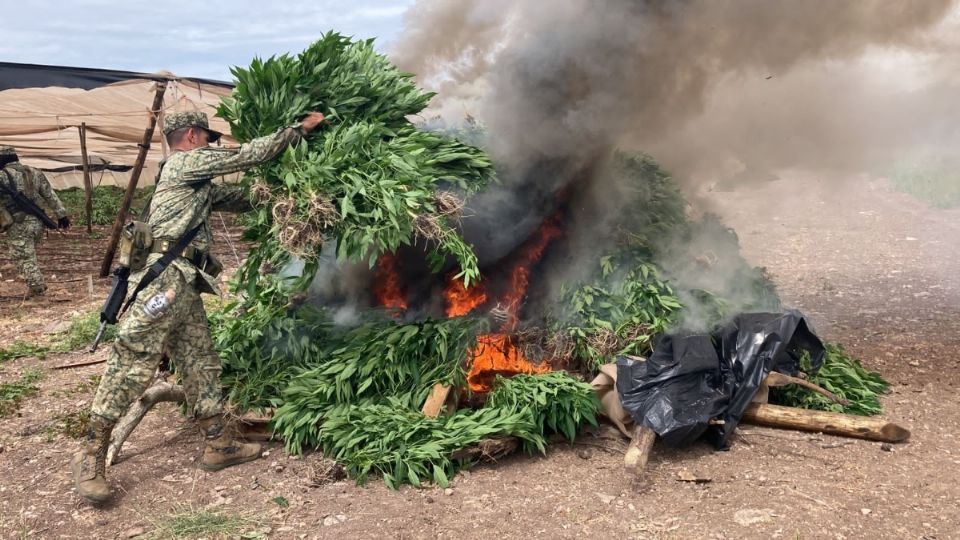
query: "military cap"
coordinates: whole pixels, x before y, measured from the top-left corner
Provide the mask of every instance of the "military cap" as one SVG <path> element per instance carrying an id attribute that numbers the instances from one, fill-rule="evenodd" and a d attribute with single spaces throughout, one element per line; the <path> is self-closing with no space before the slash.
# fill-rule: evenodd
<path id="1" fill-rule="evenodd" d="M 15 149 L 11 146 L 5 145 L 0 145 L 0 156 L 17 156 Z"/>
<path id="2" fill-rule="evenodd" d="M 196 110 L 191 112 L 183 112 L 166 115 L 164 119 L 163 132 L 165 136 L 176 130 L 189 127 L 197 127 L 205 129 L 210 135 L 209 142 L 215 142 L 220 139 L 222 134 L 220 132 L 210 129 L 207 114 Z"/>

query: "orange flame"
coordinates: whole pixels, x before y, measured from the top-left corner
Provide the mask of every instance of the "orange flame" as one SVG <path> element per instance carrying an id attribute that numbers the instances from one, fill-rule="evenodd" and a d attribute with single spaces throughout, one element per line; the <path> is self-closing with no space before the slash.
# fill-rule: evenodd
<path id="1" fill-rule="evenodd" d="M 470 390 L 477 393 L 489 392 L 497 375 L 508 376 L 519 374 L 534 374 L 550 371 L 550 365 L 534 365 L 521 352 L 507 333 L 493 333 L 479 336 L 473 352 L 473 358 L 467 380 Z M 509 287 L 499 303 L 507 311 L 508 317 L 500 332 L 508 332 L 516 327 L 519 320 L 519 310 L 528 289 L 531 269 L 534 264 L 539 261 L 548 245 L 562 233 L 557 215 L 544 221 L 533 238 L 529 241 L 511 258 L 513 266 L 509 274 Z M 482 288 L 477 285 L 466 291 L 459 281 L 451 280 L 445 292 L 448 303 L 447 316 L 463 315 L 487 301 L 487 296 Z"/>
<path id="2" fill-rule="evenodd" d="M 540 260 L 546 247 L 562 233 L 558 218 L 555 216 L 545 220 L 537 232 L 537 236 L 532 241 L 523 246 L 516 259 L 515 265 L 510 274 L 510 287 L 502 300 L 509 315 L 509 317 L 503 328 L 511 329 L 515 327 L 519 319 L 518 311 L 528 288 L 531 266 Z"/>
<path id="3" fill-rule="evenodd" d="M 408 306 L 405 292 L 401 284 L 398 261 L 394 254 L 383 254 L 378 257 L 375 275 L 374 294 L 380 305 L 389 309 L 406 310 Z"/>
<path id="4" fill-rule="evenodd" d="M 448 284 L 444 291 L 444 296 L 446 299 L 446 315 L 449 317 L 454 317 L 466 315 L 487 301 L 487 295 L 482 285 L 474 284 L 468 289 L 464 286 L 462 281 L 455 279 L 452 274 L 448 280 Z"/>
<path id="5" fill-rule="evenodd" d="M 507 335 L 503 334 L 487 334 L 478 337 L 471 369 L 468 375 L 467 380 L 470 390 L 477 393 L 485 393 L 490 391 L 497 375 L 510 376 L 518 374 L 530 374 L 541 373 L 549 371 L 550 367 L 546 365 L 535 365 L 528 361 Z"/>

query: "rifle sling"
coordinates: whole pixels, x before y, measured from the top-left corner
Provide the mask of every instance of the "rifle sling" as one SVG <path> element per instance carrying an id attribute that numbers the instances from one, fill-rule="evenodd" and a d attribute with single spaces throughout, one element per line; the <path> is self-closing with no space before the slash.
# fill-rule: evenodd
<path id="1" fill-rule="evenodd" d="M 135 300 L 138 294 L 158 277 L 170 264 L 174 259 L 178 257 L 196 236 L 202 227 L 203 222 L 184 234 L 171 249 L 166 252 L 155 262 L 149 267 L 121 311 L 121 316 L 130 307 Z"/>

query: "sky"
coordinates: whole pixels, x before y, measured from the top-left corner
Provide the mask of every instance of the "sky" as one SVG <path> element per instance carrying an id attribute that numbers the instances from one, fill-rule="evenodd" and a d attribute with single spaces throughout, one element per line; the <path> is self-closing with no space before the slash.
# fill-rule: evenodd
<path id="1" fill-rule="evenodd" d="M 376 37 L 378 49 L 385 51 L 402 30 L 403 14 L 414 0 L 192 0 L 0 0 L 0 7 L 5 18 L 0 46 L 0 61 L 152 72 L 166 70 L 181 76 L 231 80 L 229 68 L 237 65 L 246 66 L 254 56 L 266 57 L 287 52 L 297 53 L 329 29 L 361 38 Z"/>

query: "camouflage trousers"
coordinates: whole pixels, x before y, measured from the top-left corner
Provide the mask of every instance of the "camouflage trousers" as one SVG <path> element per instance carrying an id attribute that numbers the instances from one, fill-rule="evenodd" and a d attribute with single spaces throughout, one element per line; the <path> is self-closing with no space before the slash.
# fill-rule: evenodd
<path id="1" fill-rule="evenodd" d="M 8 239 L 10 255 L 17 266 L 18 270 L 27 283 L 31 292 L 36 293 L 43 292 L 46 288 L 43 276 L 39 269 L 37 260 L 36 247 L 43 237 L 44 227 L 39 220 L 31 216 L 25 216 L 22 221 L 15 221 L 6 232 Z"/>
<path id="2" fill-rule="evenodd" d="M 109 356 L 106 368 L 95 395 L 91 412 L 109 421 L 116 421 L 124 414 L 132 402 L 144 392 L 151 381 L 165 351 L 179 376 L 187 398 L 187 410 L 195 418 L 205 418 L 222 413 L 222 392 L 220 384 L 221 364 L 213 345 L 205 312 L 195 280 L 188 281 L 175 267 L 169 267 L 140 293 L 119 324 L 116 338 Z M 171 290 L 175 296 L 163 309 L 155 309 L 157 297 L 171 297 Z M 130 280 L 132 288 L 138 280 Z"/>

